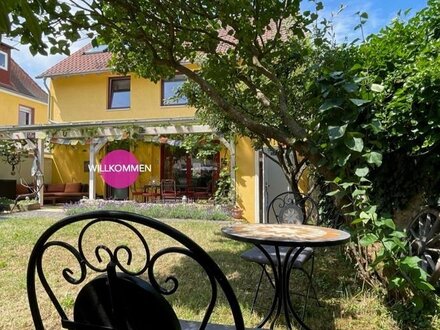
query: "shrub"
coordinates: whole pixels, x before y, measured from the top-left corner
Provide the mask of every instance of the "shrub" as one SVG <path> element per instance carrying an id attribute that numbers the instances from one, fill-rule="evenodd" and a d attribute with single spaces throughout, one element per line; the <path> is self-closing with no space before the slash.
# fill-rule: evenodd
<path id="1" fill-rule="evenodd" d="M 73 215 L 89 211 L 102 210 L 116 210 L 136 213 L 154 218 L 167 218 L 186 219 L 209 220 L 229 220 L 230 218 L 229 214 L 226 209 L 218 205 L 201 204 L 193 203 L 177 203 L 163 204 L 139 203 L 132 201 L 97 200 L 96 200 L 82 200 L 78 203 L 65 205 L 66 214 Z"/>

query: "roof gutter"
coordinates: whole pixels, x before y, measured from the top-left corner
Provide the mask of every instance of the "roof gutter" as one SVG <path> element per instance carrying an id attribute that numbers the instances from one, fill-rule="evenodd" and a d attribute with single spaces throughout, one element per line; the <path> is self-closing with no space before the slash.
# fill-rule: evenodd
<path id="1" fill-rule="evenodd" d="M 106 68 L 106 69 L 91 71 L 85 71 L 73 73 L 69 73 L 49 74 L 44 74 L 44 73 L 36 77 L 38 79 L 45 78 L 43 79 L 50 78 L 65 77 L 74 76 L 78 76 L 92 74 L 99 74 L 103 73 L 112 72 L 110 68 Z"/>
<path id="2" fill-rule="evenodd" d="M 47 114 L 48 122 L 51 122 L 52 118 L 52 98 L 50 89 L 47 84 L 47 77 L 44 77 L 43 82 L 44 85 L 47 91 L 48 97 Z"/>

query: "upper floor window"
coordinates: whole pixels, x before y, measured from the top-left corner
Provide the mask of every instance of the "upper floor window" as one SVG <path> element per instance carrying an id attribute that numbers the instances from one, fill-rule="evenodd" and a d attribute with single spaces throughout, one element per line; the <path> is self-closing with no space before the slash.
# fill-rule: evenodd
<path id="1" fill-rule="evenodd" d="M 189 102 L 186 97 L 177 95 L 180 88 L 186 80 L 186 77 L 183 75 L 177 75 L 172 79 L 166 80 L 162 80 L 162 94 L 161 105 L 169 106 L 172 105 L 185 105 Z"/>
<path id="2" fill-rule="evenodd" d="M 0 69 L 7 70 L 8 70 L 8 57 L 7 53 L 0 51 Z"/>
<path id="3" fill-rule="evenodd" d="M 32 125 L 34 122 L 33 109 L 25 106 L 20 105 L 19 108 L 19 114 L 18 121 L 18 125 Z"/>
<path id="4" fill-rule="evenodd" d="M 109 78 L 109 91 L 108 108 L 113 109 L 130 108 L 130 77 L 124 77 L 122 78 Z"/>

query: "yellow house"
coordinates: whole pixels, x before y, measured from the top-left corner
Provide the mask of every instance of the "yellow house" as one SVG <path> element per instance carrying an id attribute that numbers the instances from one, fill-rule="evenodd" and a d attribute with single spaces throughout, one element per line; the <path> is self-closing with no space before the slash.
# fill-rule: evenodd
<path id="1" fill-rule="evenodd" d="M 47 122 L 47 94 L 33 80 L 11 57 L 11 47 L 3 43 L 0 43 L 0 126 L 11 125 L 26 125 L 39 124 Z"/>
<path id="2" fill-rule="evenodd" d="M 50 80 L 50 88 L 48 110 L 50 126 L 54 127 L 50 137 L 54 143 L 53 156 L 52 183 L 76 182 L 89 183 L 90 195 L 96 194 L 108 198 L 135 198 L 136 187 L 159 182 L 164 179 L 172 179 L 176 182 L 177 198 L 203 196 L 203 192 L 207 192 L 206 197 L 213 194 L 222 168 L 227 164 L 232 170 L 231 177 L 235 188 L 237 204 L 244 210 L 243 217 L 251 222 L 260 222 L 263 191 L 261 160 L 261 153 L 254 151 L 248 138 L 224 138 L 220 132 L 215 132 L 210 128 L 197 122 L 194 109 L 188 106 L 185 98 L 176 96 L 176 90 L 185 80 L 184 76 L 177 75 L 172 79 L 155 83 L 133 75 L 122 76 L 112 72 L 108 65 L 111 55 L 105 46 L 95 47 L 87 45 L 43 73 L 38 77 Z M 90 175 L 90 168 L 100 163 L 105 155 L 116 149 L 125 149 L 135 154 L 140 163 L 148 164 L 149 170 L 141 175 L 131 189 L 116 189 L 106 185 L 99 174 Z M 179 145 L 182 134 L 213 133 L 223 146 L 217 154 L 203 158 L 198 158 L 185 152 Z M 132 139 L 124 139 L 132 134 Z"/>
<path id="3" fill-rule="evenodd" d="M 47 93 L 12 59 L 11 54 L 12 47 L 6 44 L 0 42 L 0 127 L 13 127 L 17 128 L 39 124 L 47 123 Z M 24 153 L 18 162 L 13 167 L 14 161 L 10 159 L 0 159 L 0 196 L 5 196 L 15 198 L 15 184 L 21 179 L 32 182 L 31 171 L 33 157 Z M 50 174 L 50 168 L 46 171 Z"/>

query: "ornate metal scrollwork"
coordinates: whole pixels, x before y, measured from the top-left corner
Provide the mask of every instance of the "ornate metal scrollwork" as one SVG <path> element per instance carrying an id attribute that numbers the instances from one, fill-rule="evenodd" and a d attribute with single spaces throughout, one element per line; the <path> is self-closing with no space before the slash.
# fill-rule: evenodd
<path id="1" fill-rule="evenodd" d="M 61 318 L 63 324 L 70 326 L 75 324 L 75 320 L 71 320 L 47 280 L 43 263 L 44 255 L 49 249 L 58 248 L 65 250 L 75 258 L 75 262 L 79 265 L 79 272 L 74 271 L 72 267 L 66 267 L 62 269 L 62 277 L 70 284 L 83 286 L 79 293 L 93 281 L 108 278 L 110 291 L 117 290 L 112 287 L 111 279 L 121 278 L 146 281 L 159 294 L 166 296 L 176 293 L 179 287 L 179 281 L 175 275 L 166 276 L 164 280 L 159 280 L 158 260 L 170 254 L 177 254 L 193 259 L 205 272 L 211 289 L 211 293 L 200 328 L 204 328 L 208 322 L 217 301 L 219 285 L 221 287 L 230 305 L 238 329 L 244 329 L 241 313 L 237 300 L 226 278 L 218 266 L 207 253 L 188 237 L 171 227 L 154 219 L 137 215 L 132 213 L 109 211 L 98 211 L 78 215 L 66 218 L 48 228 L 38 240 L 30 257 L 27 276 L 28 294 L 32 315 L 36 330 L 44 329 L 38 303 L 35 284 L 37 275 Z M 173 246 L 160 249 L 152 254 L 148 243 L 140 228 L 146 228 L 173 240 L 179 246 Z M 83 224 L 78 230 L 78 236 L 75 244 L 60 241 L 58 231 L 69 225 Z M 111 224 L 118 228 L 111 228 L 111 235 L 98 238 L 91 236 L 94 232 L 93 228 L 100 226 L 109 229 Z M 98 273 L 97 277 L 91 281 L 92 273 Z M 118 234 L 122 234 L 123 243 L 117 238 Z M 130 239 L 123 235 L 129 234 Z M 57 233 L 56 239 L 52 237 Z"/>

